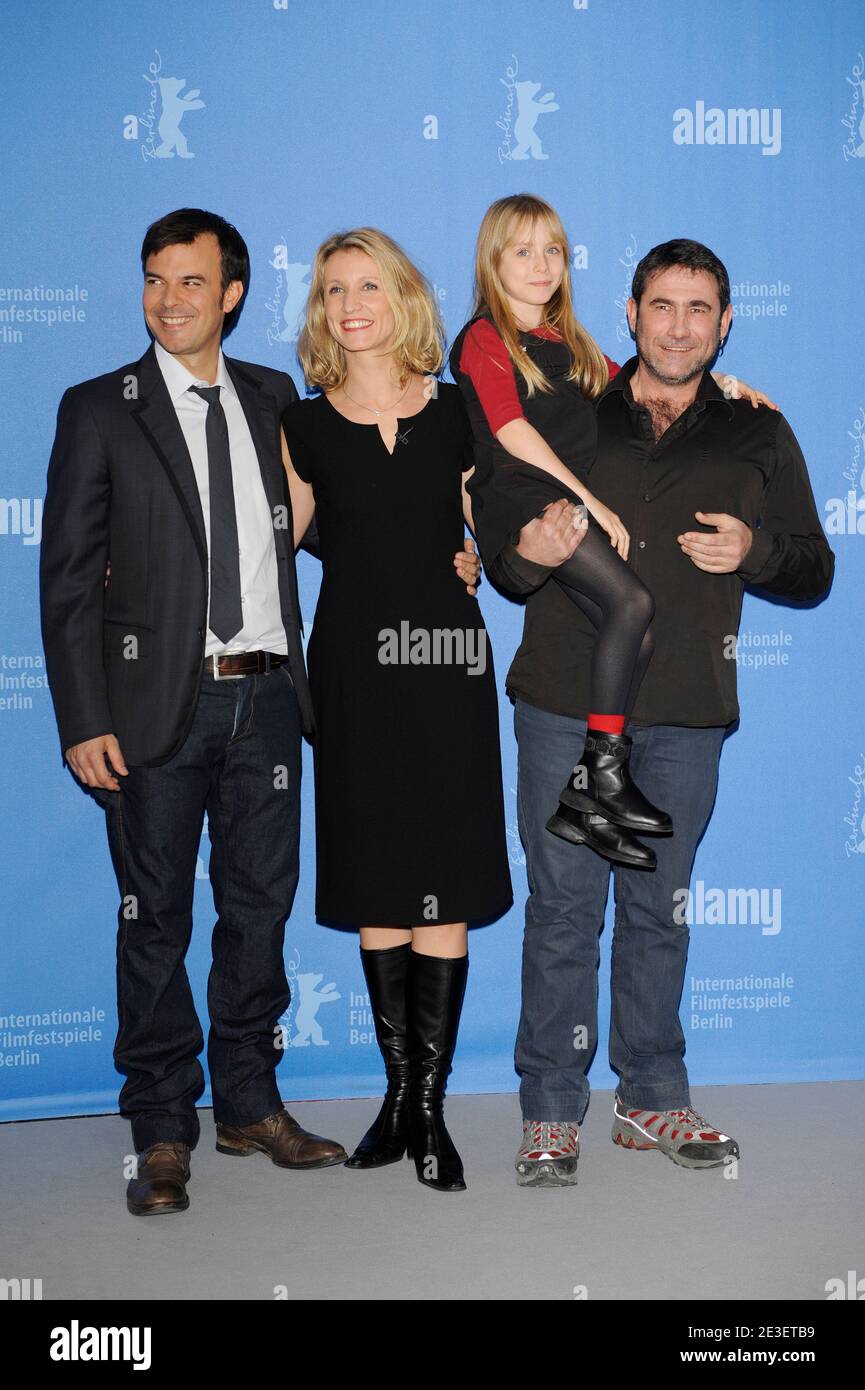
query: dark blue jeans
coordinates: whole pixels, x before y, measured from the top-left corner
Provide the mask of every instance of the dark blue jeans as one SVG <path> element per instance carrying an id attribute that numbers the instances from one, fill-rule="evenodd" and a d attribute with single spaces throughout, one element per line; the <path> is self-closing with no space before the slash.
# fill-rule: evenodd
<path id="1" fill-rule="evenodd" d="M 297 700 L 286 665 L 265 674 L 218 680 L 205 673 L 191 730 L 180 751 L 160 767 L 131 767 L 119 791 L 96 794 L 106 811 L 110 850 L 121 896 L 117 950 L 118 1031 L 114 1053 L 115 1065 L 127 1078 L 120 1095 L 120 1112 L 130 1120 L 137 1152 L 162 1139 L 196 1145 L 200 1130 L 195 1104 L 205 1087 L 199 1056 L 204 1043 L 184 962 L 191 935 L 195 871 L 205 811 L 211 840 L 210 875 L 216 912 L 208 990 L 209 1029 L 208 1056 L 215 1121 L 240 1125 L 255 1123 L 282 1107 L 274 1071 L 282 1054 L 275 1044 L 277 1021 L 291 1000 L 283 962 L 284 927 L 293 902 L 298 877 L 301 732 Z"/>
<path id="2" fill-rule="evenodd" d="M 611 865 L 587 847 L 571 845 L 544 829 L 570 773 L 582 754 L 586 722 L 548 713 L 518 700 L 514 711 L 518 743 L 518 813 L 529 882 L 522 966 L 522 1008 L 515 1053 L 524 1119 L 581 1123 L 589 1102 L 588 1068 L 596 1050 L 599 946 L 612 868 L 616 907 L 611 959 L 610 1066 L 619 1076 L 618 1095 L 631 1108 L 677 1109 L 690 1103 L 679 1009 L 688 949 L 688 926 L 674 921 L 675 891 L 689 886 L 696 848 L 713 810 L 724 727 L 631 726 L 633 779 L 650 801 L 672 815 L 674 835 L 647 838 L 658 858 L 654 872 Z"/>

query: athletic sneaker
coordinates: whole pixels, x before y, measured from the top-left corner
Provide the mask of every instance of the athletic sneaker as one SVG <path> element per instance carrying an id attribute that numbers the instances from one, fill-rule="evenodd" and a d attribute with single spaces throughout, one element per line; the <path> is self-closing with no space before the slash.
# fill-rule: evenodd
<path id="1" fill-rule="evenodd" d="M 525 1120 L 523 1124 L 523 1141 L 516 1157 L 517 1184 L 521 1186 L 564 1186 L 576 1184 L 579 1153 L 579 1129 L 576 1124 L 567 1122 L 543 1122 Z"/>
<path id="2" fill-rule="evenodd" d="M 731 1158 L 739 1158 L 739 1148 L 735 1140 L 712 1126 L 690 1106 L 683 1109 L 662 1111 L 627 1108 L 616 1094 L 612 1134 L 613 1142 L 630 1149 L 658 1149 L 678 1165 L 689 1168 L 707 1168 L 721 1166 Z"/>

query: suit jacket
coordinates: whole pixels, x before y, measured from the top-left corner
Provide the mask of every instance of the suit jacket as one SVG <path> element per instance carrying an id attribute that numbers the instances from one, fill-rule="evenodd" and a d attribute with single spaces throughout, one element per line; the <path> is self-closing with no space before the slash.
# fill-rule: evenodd
<path id="1" fill-rule="evenodd" d="M 40 576 L 43 644 L 62 750 L 100 734 L 115 733 L 126 761 L 134 765 L 158 765 L 170 759 L 183 744 L 193 720 L 203 671 L 207 618 L 208 562 L 203 515 L 192 462 L 152 345 L 139 361 L 68 389 L 61 400 L 44 504 Z M 290 498 L 279 445 L 279 419 L 298 394 L 290 377 L 281 371 L 225 357 L 225 362 L 248 422 L 274 524 L 280 605 L 288 646 L 288 659 L 305 733 L 313 730 L 312 708 L 303 657 Z"/>

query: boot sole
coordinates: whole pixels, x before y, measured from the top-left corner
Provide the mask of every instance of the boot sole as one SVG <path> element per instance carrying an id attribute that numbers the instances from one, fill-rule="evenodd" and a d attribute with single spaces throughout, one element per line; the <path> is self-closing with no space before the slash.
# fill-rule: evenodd
<path id="1" fill-rule="evenodd" d="M 358 1170 L 367 1171 L 392 1165 L 401 1162 L 407 1155 L 403 1153 L 393 1157 L 374 1161 L 353 1161 L 353 1158 L 346 1160 L 343 1165 L 351 1170 Z"/>
<path id="2" fill-rule="evenodd" d="M 467 1191 L 467 1185 L 457 1186 L 443 1186 L 418 1176 L 417 1179 L 420 1184 L 426 1188 L 439 1192 L 446 1193 L 457 1193 Z"/>
<path id="3" fill-rule="evenodd" d="M 616 854 L 584 834 L 575 830 L 567 821 L 554 814 L 546 824 L 546 830 L 574 844 L 583 844 L 609 861 L 629 867 L 643 869 L 650 871 L 656 869 L 656 860 L 654 855 L 647 861 L 641 858 L 634 858 L 621 854 Z"/>
<path id="4" fill-rule="evenodd" d="M 545 825 L 547 829 L 561 838 L 575 844 L 587 844 L 586 836 L 567 821 L 557 815 L 553 814 Z"/>
<path id="5" fill-rule="evenodd" d="M 673 833 L 672 821 L 668 826 L 660 827 L 637 823 L 615 813 L 609 808 L 582 792 L 567 787 L 559 794 L 559 800 L 570 808 L 584 813 L 600 815 L 611 823 L 620 828 L 627 829 L 637 834 L 646 834 L 669 835 Z"/>

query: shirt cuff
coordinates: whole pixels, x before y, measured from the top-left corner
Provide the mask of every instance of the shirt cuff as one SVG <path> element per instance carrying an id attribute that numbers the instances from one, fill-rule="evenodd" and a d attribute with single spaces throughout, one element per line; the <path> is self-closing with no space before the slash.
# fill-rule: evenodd
<path id="1" fill-rule="evenodd" d="M 491 410 L 487 419 L 492 433 L 497 436 L 498 432 L 507 424 L 515 420 L 526 418 L 522 409 L 518 402 L 504 404 Z"/>
<path id="2" fill-rule="evenodd" d="M 512 543 L 508 543 L 499 555 L 497 567 L 506 586 L 519 593 L 529 592 L 541 586 L 551 573 L 551 568 L 534 563 L 519 554 Z"/>
<path id="3" fill-rule="evenodd" d="M 752 543 L 748 553 L 739 568 L 738 573 L 747 579 L 753 578 L 762 572 L 768 562 L 775 543 L 775 537 L 771 532 L 758 528 L 752 530 Z"/>

